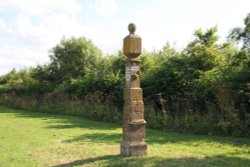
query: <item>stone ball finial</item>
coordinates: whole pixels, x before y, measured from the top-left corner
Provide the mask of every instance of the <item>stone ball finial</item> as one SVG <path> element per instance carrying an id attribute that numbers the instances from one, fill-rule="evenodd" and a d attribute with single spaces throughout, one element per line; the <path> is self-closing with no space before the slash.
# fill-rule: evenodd
<path id="1" fill-rule="evenodd" d="M 130 23 L 128 26 L 128 31 L 129 29 L 130 34 L 134 34 L 134 33 L 136 29 L 136 25 L 134 23 Z"/>

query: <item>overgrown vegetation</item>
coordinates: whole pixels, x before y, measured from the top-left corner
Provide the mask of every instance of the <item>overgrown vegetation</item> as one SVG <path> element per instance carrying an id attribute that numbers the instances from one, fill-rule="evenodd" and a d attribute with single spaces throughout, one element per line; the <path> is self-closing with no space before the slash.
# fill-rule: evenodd
<path id="1" fill-rule="evenodd" d="M 229 35 L 228 40 L 219 44 L 216 26 L 206 30 L 199 29 L 194 32 L 194 39 L 183 50 L 179 51 L 167 44 L 160 51 L 144 52 L 141 57 L 142 87 L 144 91 L 145 115 L 148 127 L 161 130 L 207 134 L 243 136 L 250 136 L 250 14 L 244 19 L 245 27 L 233 29 Z M 124 58 L 121 52 L 115 55 L 102 56 L 101 51 L 90 41 L 84 38 L 64 39 L 50 51 L 51 63 L 20 71 L 13 70 L 0 78 L 0 103 L 18 108 L 64 114 L 78 115 L 97 120 L 112 122 L 121 122 L 123 102 L 124 72 Z"/>

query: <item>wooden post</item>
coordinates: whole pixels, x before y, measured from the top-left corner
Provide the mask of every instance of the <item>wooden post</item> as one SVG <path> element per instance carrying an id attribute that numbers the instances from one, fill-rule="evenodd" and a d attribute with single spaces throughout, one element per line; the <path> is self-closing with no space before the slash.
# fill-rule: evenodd
<path id="1" fill-rule="evenodd" d="M 140 70 L 139 65 L 140 61 L 139 56 L 141 53 L 141 38 L 137 35 L 134 34 L 136 28 L 135 24 L 131 23 L 128 27 L 130 34 L 124 38 L 123 52 L 126 57 L 125 64 L 126 71 L 125 76 L 126 82 L 126 86 L 124 90 L 124 100 L 123 123 L 123 140 L 121 143 L 121 156 L 141 156 L 147 154 L 147 145 L 144 141 L 146 122 L 144 119 L 144 110 L 143 95 L 142 90 L 140 86 Z"/>

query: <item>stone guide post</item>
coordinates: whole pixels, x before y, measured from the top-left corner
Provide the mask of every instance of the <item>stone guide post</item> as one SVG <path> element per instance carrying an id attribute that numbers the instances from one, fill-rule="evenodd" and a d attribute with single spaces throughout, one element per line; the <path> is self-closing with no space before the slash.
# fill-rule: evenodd
<path id="1" fill-rule="evenodd" d="M 124 101 L 123 124 L 123 140 L 120 147 L 122 156 L 139 156 L 147 154 L 147 145 L 144 141 L 146 122 L 144 119 L 144 106 L 143 101 L 142 90 L 140 87 L 140 79 L 139 56 L 141 53 L 141 38 L 137 35 L 134 34 L 136 29 L 135 25 L 131 23 L 128 27 L 130 34 L 124 38 L 123 52 L 127 58 L 125 61 L 125 66 L 126 70 L 125 74 L 126 84 L 124 91 Z"/>

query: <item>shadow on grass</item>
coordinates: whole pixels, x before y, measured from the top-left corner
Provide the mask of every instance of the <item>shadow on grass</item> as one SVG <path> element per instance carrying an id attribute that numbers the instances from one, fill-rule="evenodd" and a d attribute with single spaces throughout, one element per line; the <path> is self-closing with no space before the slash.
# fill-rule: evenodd
<path id="1" fill-rule="evenodd" d="M 119 155 L 104 155 L 106 156 L 101 156 L 97 157 L 78 160 L 73 161 L 68 163 L 64 163 L 53 166 L 54 167 L 71 167 L 83 165 L 88 165 L 92 166 L 96 165 L 98 166 L 113 167 L 142 167 L 146 166 L 157 167 L 184 167 L 182 166 L 189 167 L 212 167 L 221 166 L 234 167 L 238 166 L 243 167 L 249 167 L 250 161 L 249 159 L 245 159 L 236 157 L 218 156 L 202 158 L 185 157 L 164 159 L 164 158 L 159 157 L 146 157 L 148 156 L 140 157 L 134 157 L 130 158 L 122 157 Z"/>
<path id="2" fill-rule="evenodd" d="M 104 133 L 95 133 L 91 134 L 87 134 L 81 135 L 71 139 L 64 141 L 69 143 L 78 142 L 82 142 L 90 140 L 100 143 L 120 143 L 122 139 L 122 134 L 120 133 L 114 133 L 110 134 Z"/>
<path id="3" fill-rule="evenodd" d="M 249 147 L 250 145 L 250 140 L 245 138 L 233 138 L 229 137 L 211 136 L 199 135 L 183 134 L 175 133 L 163 132 L 149 129 L 146 134 L 145 141 L 149 144 L 166 144 L 170 143 L 177 144 L 181 144 L 190 146 L 195 147 L 199 147 L 205 143 L 214 143 L 225 144 L 240 147 Z M 122 138 L 122 134 L 117 132 L 109 132 L 111 133 L 103 132 L 96 132 L 94 133 L 90 133 L 81 135 L 65 141 L 70 143 L 79 142 L 89 141 L 90 140 L 101 143 L 117 143 L 121 142 Z"/>
<path id="4" fill-rule="evenodd" d="M 235 137 L 216 136 L 202 135 L 187 134 L 183 133 L 166 132 L 158 130 L 154 130 L 148 129 L 146 134 L 146 138 L 148 143 L 155 143 L 159 144 L 172 143 L 189 142 L 189 146 L 192 142 L 199 143 L 209 143 L 214 142 L 222 144 L 226 144 L 234 146 L 250 146 L 250 142 L 249 138 Z"/>
<path id="5" fill-rule="evenodd" d="M 148 130 L 149 132 L 147 136 L 146 137 L 145 141 L 149 144 L 169 144 L 169 143 L 185 145 L 193 147 L 200 147 L 206 143 L 216 143 L 232 145 L 238 147 L 249 147 L 249 140 L 245 139 L 237 138 L 228 138 L 204 136 L 183 134 L 170 133 L 164 132 L 166 133 L 156 134 L 151 134 L 149 133 L 153 130 Z M 120 133 L 113 133 L 115 132 L 108 133 L 104 133 L 96 132 L 94 133 L 82 134 L 82 135 L 63 141 L 67 143 L 68 143 L 93 141 L 99 143 L 112 144 L 116 143 L 116 144 L 121 142 L 122 138 L 122 134 Z M 238 150 L 237 154 L 241 153 Z M 245 152 L 241 152 L 244 153 L 245 155 Z"/>
<path id="6" fill-rule="evenodd" d="M 99 161 L 106 160 L 110 160 L 120 158 L 120 155 L 107 155 L 103 156 L 92 158 L 85 159 L 72 161 L 72 162 L 61 164 L 53 166 L 54 167 L 72 167 L 80 165 L 83 165 L 96 162 Z"/>
<path id="7" fill-rule="evenodd" d="M 13 109 L 8 107 L 0 106 L 0 113 L 13 113 L 17 117 L 27 117 L 45 120 L 48 128 L 58 129 L 75 128 L 81 128 L 105 131 L 115 130 L 121 128 L 121 125 L 116 124 L 93 121 L 83 118 L 75 116 L 61 115 L 45 113 L 35 112 L 20 110 Z M 150 144 L 178 143 L 183 142 L 188 142 L 189 144 L 195 141 L 196 143 L 198 142 L 202 143 L 207 142 L 214 142 L 236 146 L 250 146 L 250 142 L 249 138 L 228 137 L 214 136 L 200 135 L 186 134 L 167 132 L 157 130 L 153 130 L 149 129 L 146 133 L 146 142 Z M 121 141 L 121 134 L 117 130 L 117 134 L 113 132 L 108 134 L 107 132 L 101 133 L 85 134 L 71 139 L 65 142 L 78 142 L 88 140 L 92 140 L 98 142 L 103 142 L 107 143 L 114 142 L 116 143 Z"/>

